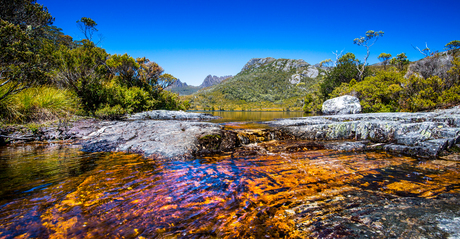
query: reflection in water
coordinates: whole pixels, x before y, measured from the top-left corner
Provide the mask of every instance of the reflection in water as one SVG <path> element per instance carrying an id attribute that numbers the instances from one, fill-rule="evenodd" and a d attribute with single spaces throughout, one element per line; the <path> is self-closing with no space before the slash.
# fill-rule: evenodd
<path id="1" fill-rule="evenodd" d="M 292 111 L 279 112 L 277 111 L 271 112 L 263 111 L 265 112 L 249 111 L 193 111 L 198 112 L 211 114 L 215 116 L 219 116 L 223 118 L 211 121 L 215 123 L 236 122 L 251 122 L 270 121 L 276 119 L 286 118 L 301 117 L 306 116 L 304 112 Z"/>
<path id="2" fill-rule="evenodd" d="M 0 209 L 0 238 L 22 238 L 39 237 L 62 238 L 281 238 L 400 237 L 414 237 L 441 238 L 448 235 L 437 226 L 442 220 L 453 220 L 459 216 L 458 197 L 460 186 L 460 177 L 458 164 L 454 162 L 438 161 L 419 161 L 409 157 L 395 157 L 382 153 L 340 153 L 319 148 L 311 148 L 301 142 L 273 142 L 244 147 L 230 154 L 184 162 L 155 163 L 136 155 L 118 153 L 106 154 L 86 154 L 70 148 L 60 148 L 16 151 L 15 156 L 9 151 L 2 151 L 2 188 L 7 185 L 12 190 L 3 194 Z M 28 170 L 44 172 L 55 169 L 49 165 L 66 163 L 63 170 L 48 176 L 27 175 Z M 36 157 L 41 163 L 40 170 L 34 170 L 34 161 L 22 162 L 22 157 Z M 40 157 L 48 157 L 48 162 L 41 162 Z M 12 197 L 11 192 L 22 192 Z M 7 182 L 15 179 L 17 184 Z M 17 167 L 21 163 L 30 165 Z M 73 174 L 66 171 L 78 170 Z M 85 166 L 89 160 L 91 167 Z"/>

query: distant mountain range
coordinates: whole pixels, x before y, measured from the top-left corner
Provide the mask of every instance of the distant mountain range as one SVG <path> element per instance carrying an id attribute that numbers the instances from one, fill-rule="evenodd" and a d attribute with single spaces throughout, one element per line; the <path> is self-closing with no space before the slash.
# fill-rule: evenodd
<path id="1" fill-rule="evenodd" d="M 219 76 L 221 77 L 216 76 L 208 75 L 200 86 L 192 86 L 178 80 L 172 85 L 165 89 L 172 92 L 179 93 L 179 95 L 189 95 L 194 93 L 201 89 L 212 86 L 218 84 L 226 79 L 233 77 L 231 75 L 225 76 Z"/>

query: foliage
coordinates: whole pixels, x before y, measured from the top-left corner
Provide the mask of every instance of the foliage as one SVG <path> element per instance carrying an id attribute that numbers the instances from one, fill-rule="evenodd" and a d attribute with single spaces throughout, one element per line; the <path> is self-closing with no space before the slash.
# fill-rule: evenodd
<path id="1" fill-rule="evenodd" d="M 47 8 L 39 4 L 34 0 L 0 0 L 0 19 L 4 21 L 19 27 L 23 32 L 27 32 L 27 34 L 34 38 L 43 36 L 44 27 L 51 25 L 54 19 L 52 17 L 48 12 Z"/>
<path id="2" fill-rule="evenodd" d="M 123 118 L 127 112 L 126 111 L 123 107 L 119 105 L 111 106 L 107 104 L 104 107 L 97 110 L 96 109 L 95 116 L 98 118 L 105 120 L 119 120 Z"/>
<path id="3" fill-rule="evenodd" d="M 130 114 L 133 113 L 138 112 L 155 109 L 156 103 L 157 105 L 157 100 L 153 99 L 148 92 L 136 86 L 128 88 L 117 84 L 113 83 L 103 88 L 104 104 L 105 102 L 104 108 L 111 107 L 120 106 L 126 111 L 124 112 Z"/>
<path id="4" fill-rule="evenodd" d="M 77 21 L 77 25 L 82 33 L 84 34 L 86 40 L 91 41 L 92 41 L 93 35 L 95 31 L 98 31 L 97 27 L 96 29 L 97 24 L 95 21 L 90 18 L 84 17 L 81 18 L 81 19 Z"/>
<path id="5" fill-rule="evenodd" d="M 57 77 L 65 86 L 73 90 L 80 99 L 83 110 L 94 114 L 95 110 L 100 106 L 103 101 L 103 92 L 102 81 L 104 81 L 107 70 L 104 63 L 108 55 L 103 48 L 96 47 L 91 41 L 83 40 L 83 46 L 72 49 L 62 46 L 58 52 L 60 61 Z"/>
<path id="6" fill-rule="evenodd" d="M 313 113 L 320 113 L 322 109 L 322 104 L 324 103 L 324 99 L 323 95 L 319 93 L 320 84 L 317 84 L 311 88 L 315 89 L 317 89 L 312 92 L 305 95 L 303 110 L 304 112 Z"/>
<path id="7" fill-rule="evenodd" d="M 326 77 L 320 86 L 320 93 L 322 94 L 323 98 L 328 99 L 330 95 L 335 88 L 339 86 L 343 83 L 347 83 L 354 79 L 359 79 L 359 72 L 356 66 L 360 64 L 359 59 L 358 61 L 353 53 L 346 53 L 337 61 L 337 65 L 333 68 L 328 71 Z M 365 66 L 363 75 L 364 77 L 370 74 L 369 68 Z"/>
<path id="8" fill-rule="evenodd" d="M 427 110 L 442 106 L 449 106 L 460 102 L 460 81 L 458 80 L 460 65 L 458 56 L 453 62 L 454 66 L 448 72 L 457 76 L 457 80 L 452 83 L 446 79 L 443 79 L 437 76 L 431 76 L 426 78 L 413 75 L 406 79 L 403 73 L 395 70 L 385 71 L 379 71 L 373 76 L 366 77 L 363 81 L 355 83 L 354 82 L 344 83 L 337 87 L 331 95 L 333 97 L 341 95 L 354 93 L 361 101 L 363 112 L 373 112 L 414 111 Z"/>
<path id="9" fill-rule="evenodd" d="M 450 42 L 445 45 L 445 49 L 448 51 L 452 52 L 454 54 L 452 55 L 456 55 L 459 52 L 460 48 L 460 41 L 458 40 L 454 40 Z"/>
<path id="10" fill-rule="evenodd" d="M 112 75 L 112 77 L 116 78 L 118 84 L 126 87 L 141 86 L 138 81 L 136 83 L 137 77 L 137 72 L 140 67 L 134 58 L 125 53 L 126 54 L 120 55 L 116 54 L 112 55 L 106 60 L 106 64 Z"/>
<path id="11" fill-rule="evenodd" d="M 379 60 L 383 63 L 384 67 L 385 71 L 386 69 L 386 65 L 388 64 L 388 60 L 392 57 L 392 55 L 387 53 L 381 53 L 378 57 Z"/>
<path id="12" fill-rule="evenodd" d="M 401 53 L 396 56 L 396 57 L 391 59 L 390 64 L 394 65 L 398 66 L 397 67 L 400 71 L 404 70 L 405 66 L 409 64 L 409 61 L 405 53 Z"/>
<path id="13" fill-rule="evenodd" d="M 327 59 L 320 62 L 320 67 L 330 67 L 333 63 L 334 62 L 330 59 Z"/>
<path id="14" fill-rule="evenodd" d="M 58 118 L 65 117 L 70 113 L 75 112 L 78 106 L 78 101 L 77 97 L 67 90 L 59 89 L 49 86 L 41 86 L 39 87 L 33 87 L 20 92 L 4 101 L 0 102 L 0 116 L 4 122 L 19 122 L 23 123 L 30 122 L 40 122 L 46 120 L 52 120 Z"/>
<path id="15" fill-rule="evenodd" d="M 52 50 L 51 44 L 43 38 L 45 27 L 52 23 L 52 18 L 47 9 L 34 1 L 15 0 L 11 1 L 6 1 L 2 0 L 0 7 L 0 86 L 1 90 L 0 101 L 4 100 L 8 97 L 30 87 L 43 83 L 48 80 L 47 72 L 49 72 L 53 62 L 51 50 Z"/>
<path id="16" fill-rule="evenodd" d="M 241 72 L 232 78 L 224 81 L 217 85 L 199 91 L 193 95 L 185 98 L 189 99 L 193 109 L 201 109 L 210 110 L 214 109 L 223 110 L 285 110 L 293 108 L 293 110 L 300 110 L 303 104 L 302 99 L 305 92 L 311 91 L 311 86 L 316 83 L 322 75 L 323 70 L 320 69 L 320 73 L 318 77 L 314 79 L 304 76 L 300 77 L 301 84 L 291 83 L 293 75 L 300 74 L 307 69 L 308 65 L 297 68 L 292 67 L 288 69 L 284 70 L 287 65 L 289 60 L 285 59 L 278 59 L 273 61 L 268 62 L 261 66 L 247 69 Z"/>

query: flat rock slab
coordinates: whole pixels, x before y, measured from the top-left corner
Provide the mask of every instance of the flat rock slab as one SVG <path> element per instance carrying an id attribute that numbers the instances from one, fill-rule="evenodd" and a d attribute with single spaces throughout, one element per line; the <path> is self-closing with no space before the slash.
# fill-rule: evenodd
<path id="1" fill-rule="evenodd" d="M 139 153 L 147 157 L 151 157 L 161 159 L 185 159 L 190 157 L 199 150 L 199 139 L 211 135 L 221 135 L 222 131 L 220 126 L 216 124 L 204 122 L 192 122 L 172 120 L 167 121 L 142 120 L 144 121 L 121 121 L 107 122 L 105 126 L 83 138 L 82 146 L 84 151 L 95 152 L 101 151 L 110 152 L 117 152 Z"/>
<path id="2" fill-rule="evenodd" d="M 430 157 L 437 157 L 445 150 L 454 146 L 460 142 L 460 107 L 453 107 L 455 108 L 444 110 L 439 110 L 432 112 L 408 113 L 380 113 L 324 116 L 306 117 L 290 119 L 283 119 L 275 121 L 266 122 L 266 124 L 275 127 L 285 134 L 294 136 L 297 139 L 322 140 L 344 140 L 367 141 L 373 144 L 378 143 L 384 143 L 377 148 L 391 152 L 404 154 L 413 156 Z M 354 148 L 353 144 L 342 148 L 350 149 L 369 148 L 365 147 L 361 144 L 356 144 Z"/>
<path id="3" fill-rule="evenodd" d="M 203 121 L 207 121 L 220 118 L 221 117 L 210 115 L 212 114 L 199 113 L 195 113 L 180 111 L 155 110 L 153 111 L 148 111 L 134 114 L 129 117 L 128 116 L 128 120 L 184 120 Z"/>

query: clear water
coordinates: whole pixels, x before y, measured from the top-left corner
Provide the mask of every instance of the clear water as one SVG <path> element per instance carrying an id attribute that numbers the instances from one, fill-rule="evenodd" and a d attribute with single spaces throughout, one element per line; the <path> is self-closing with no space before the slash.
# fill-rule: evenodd
<path id="1" fill-rule="evenodd" d="M 460 168 L 457 162 L 436 160 L 424 161 L 408 157 L 399 157 L 377 152 L 359 153 L 341 153 L 310 146 L 307 141 L 274 141 L 240 148 L 231 153 L 182 162 L 177 161 L 160 163 L 132 154 L 114 153 L 83 153 L 77 148 L 66 145 L 31 144 L 0 148 L 0 238 L 423 238 L 446 238 L 450 235 L 456 235 L 455 226 L 460 217 L 459 195 L 460 189 Z"/>

